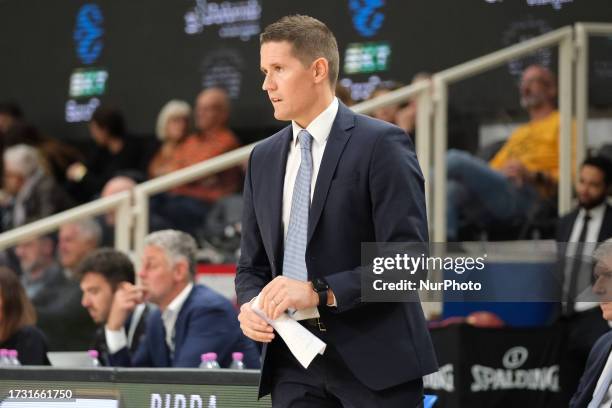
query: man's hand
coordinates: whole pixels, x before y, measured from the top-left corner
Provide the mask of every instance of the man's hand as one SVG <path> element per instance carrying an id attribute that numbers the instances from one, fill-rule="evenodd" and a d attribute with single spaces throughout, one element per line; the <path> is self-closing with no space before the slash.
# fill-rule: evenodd
<path id="1" fill-rule="evenodd" d="M 144 296 L 143 289 L 128 282 L 122 282 L 119 286 L 114 295 L 113 301 L 106 325 L 107 328 L 114 331 L 119 330 L 123 327 L 129 315 L 136 307 L 136 306 L 144 301 Z"/>
<path id="2" fill-rule="evenodd" d="M 271 326 L 254 312 L 251 307 L 251 302 L 242 305 L 238 317 L 241 329 L 245 336 L 251 339 L 259 342 L 268 343 L 272 341 L 274 337 L 272 325 Z"/>
<path id="3" fill-rule="evenodd" d="M 265 286 L 259 295 L 260 307 L 269 318 L 273 320 L 277 319 L 280 315 L 290 308 L 298 310 L 316 306 L 318 305 L 319 299 L 310 282 L 299 281 L 282 276 L 278 276 Z"/>
<path id="4" fill-rule="evenodd" d="M 515 159 L 508 159 L 504 164 L 500 171 L 510 180 L 518 187 L 522 187 L 525 183 L 530 181 L 532 179 L 532 175 L 523 164 L 519 161 Z"/>

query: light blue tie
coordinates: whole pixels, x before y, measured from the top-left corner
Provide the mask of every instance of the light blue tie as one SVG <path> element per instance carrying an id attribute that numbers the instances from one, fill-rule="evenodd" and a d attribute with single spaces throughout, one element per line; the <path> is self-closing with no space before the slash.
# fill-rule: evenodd
<path id="1" fill-rule="evenodd" d="M 284 248 L 283 275 L 289 278 L 304 281 L 308 280 L 308 275 L 305 260 L 305 256 L 308 228 L 308 220 L 310 204 L 312 172 L 313 168 L 311 150 L 312 136 L 305 130 L 301 130 L 298 135 L 301 154 L 301 162 L 295 182 L 293 191 L 289 223 Z"/>
<path id="2" fill-rule="evenodd" d="M 587 408 L 599 408 L 604 400 L 609 388 L 610 384 L 612 380 L 612 370 L 608 369 L 606 373 L 602 373 L 604 376 L 601 386 L 593 396 L 593 397 Z"/>

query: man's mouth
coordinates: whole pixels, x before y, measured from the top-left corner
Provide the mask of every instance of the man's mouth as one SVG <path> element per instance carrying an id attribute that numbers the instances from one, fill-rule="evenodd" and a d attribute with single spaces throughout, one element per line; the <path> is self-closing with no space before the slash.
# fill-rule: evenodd
<path id="1" fill-rule="evenodd" d="M 271 103 L 277 103 L 283 101 L 279 98 L 276 98 L 272 97 L 269 99 L 273 102 Z"/>

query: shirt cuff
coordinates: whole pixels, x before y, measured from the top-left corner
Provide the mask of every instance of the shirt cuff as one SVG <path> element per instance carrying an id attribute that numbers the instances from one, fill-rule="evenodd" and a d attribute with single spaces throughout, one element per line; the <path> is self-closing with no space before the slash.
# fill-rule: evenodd
<path id="1" fill-rule="evenodd" d="M 110 330 L 105 327 L 105 331 L 106 343 L 110 354 L 113 354 L 125 347 L 127 347 L 127 338 L 124 327 L 119 330 Z"/>

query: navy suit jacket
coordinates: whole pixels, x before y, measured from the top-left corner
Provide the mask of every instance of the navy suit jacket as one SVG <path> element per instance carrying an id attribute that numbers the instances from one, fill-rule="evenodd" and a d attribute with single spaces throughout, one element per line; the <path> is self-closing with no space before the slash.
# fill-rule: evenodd
<path id="1" fill-rule="evenodd" d="M 327 328 L 327 340 L 336 348 L 353 374 L 370 389 L 379 390 L 412 380 L 437 370 L 435 355 L 420 303 L 366 303 L 361 301 L 361 274 L 359 270 L 362 242 L 428 242 L 428 236 L 423 179 L 410 138 L 399 127 L 355 113 L 341 103 L 324 151 L 310 209 L 306 261 L 309 279 L 324 276 L 336 296 L 337 308 L 319 306 L 321 319 Z M 275 277 L 282 274 L 283 250 L 282 210 L 283 188 L 287 158 L 293 131 L 289 126 L 258 144 L 252 152 L 245 181 L 241 252 L 236 278 L 236 290 L 240 304 L 250 301 Z M 270 393 L 272 376 L 266 353 L 273 353 L 278 339 L 263 348 L 264 358 L 259 396 Z"/>
<path id="2" fill-rule="evenodd" d="M 172 360 L 165 339 L 165 330 L 159 309 L 152 311 L 147 323 L 146 333 L 135 353 L 131 355 L 128 349 L 124 348 L 109 356 L 113 366 L 156 367 L 198 367 L 201 361 L 200 355 L 207 352 L 216 352 L 218 356 L 218 361 L 222 368 L 228 367 L 232 360 L 231 353 L 237 351 L 244 352 L 244 362 L 247 368 L 259 368 L 259 354 L 255 343 L 245 337 L 240 330 L 235 309 L 229 300 L 216 292 L 202 285 L 195 285 L 189 294 L 178 315 L 175 326 L 175 352 Z"/>
<path id="3" fill-rule="evenodd" d="M 585 369 L 576 392 L 570 402 L 569 408 L 586 408 L 591 400 L 597 383 L 609 356 L 612 346 L 612 331 L 609 331 L 598 340 L 593 347 L 589 355 Z"/>

